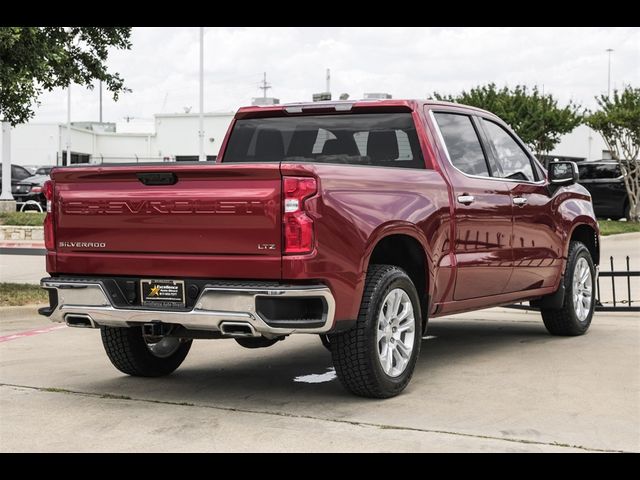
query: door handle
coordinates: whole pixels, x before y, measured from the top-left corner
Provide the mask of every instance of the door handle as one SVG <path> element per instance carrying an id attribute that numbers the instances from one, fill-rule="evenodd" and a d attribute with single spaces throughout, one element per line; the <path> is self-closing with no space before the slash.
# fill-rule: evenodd
<path id="1" fill-rule="evenodd" d="M 514 197 L 512 200 L 513 204 L 522 207 L 527 204 L 527 198 L 523 197 Z"/>
<path id="2" fill-rule="evenodd" d="M 458 202 L 465 205 L 469 205 L 474 202 L 475 199 L 473 195 L 459 195 L 457 198 Z"/>

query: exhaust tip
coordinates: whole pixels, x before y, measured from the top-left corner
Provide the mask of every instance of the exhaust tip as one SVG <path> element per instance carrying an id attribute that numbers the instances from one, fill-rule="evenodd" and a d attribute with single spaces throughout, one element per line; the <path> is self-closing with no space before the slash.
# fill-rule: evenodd
<path id="1" fill-rule="evenodd" d="M 252 325 L 246 322 L 222 322 L 220 325 L 220 330 L 223 335 L 233 337 L 254 337 L 259 336 L 256 332 Z"/>
<path id="2" fill-rule="evenodd" d="M 97 328 L 90 316 L 86 315 L 74 314 L 67 314 L 65 317 L 65 322 L 69 327 L 84 328 Z"/>

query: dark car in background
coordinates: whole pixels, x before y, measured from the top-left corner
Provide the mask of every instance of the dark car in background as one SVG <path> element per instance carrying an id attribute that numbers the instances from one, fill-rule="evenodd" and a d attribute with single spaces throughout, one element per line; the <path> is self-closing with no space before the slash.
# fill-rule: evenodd
<path id="1" fill-rule="evenodd" d="M 33 175 L 29 171 L 21 166 L 15 165 L 11 165 L 12 189 L 13 193 L 13 186 L 23 180 Z M 2 170 L 0 167 L 0 181 L 2 178 Z"/>
<path id="2" fill-rule="evenodd" d="M 13 197 L 19 202 L 18 197 L 27 187 L 21 183 L 33 175 L 28 171 L 28 170 L 21 166 L 15 165 L 11 165 L 11 189 Z M 0 183 L 2 179 L 2 169 L 0 169 Z"/>
<path id="3" fill-rule="evenodd" d="M 34 176 L 24 167 L 17 165 L 12 165 L 12 182 L 12 194 L 17 203 L 17 210 L 31 210 L 38 209 L 35 205 L 31 204 L 24 205 L 27 202 L 32 201 L 37 203 L 44 211 L 46 208 L 46 200 L 42 192 L 42 188 L 45 182 L 50 179 L 48 172 L 54 167 L 39 167 Z M 48 169 L 46 173 L 41 174 L 37 173 L 45 170 L 42 169 Z M 0 183 L 2 178 L 2 173 L 0 168 Z"/>
<path id="4" fill-rule="evenodd" d="M 39 175 L 50 175 L 51 170 L 55 167 L 53 166 L 42 166 L 38 168 L 37 169 L 34 173 L 34 175 L 38 176 Z"/>
<path id="5" fill-rule="evenodd" d="M 608 217 L 614 219 L 629 218 L 629 204 L 627 194 L 619 164 L 614 160 L 601 160 L 599 161 L 588 161 L 578 163 L 579 177 L 579 183 L 583 185 L 592 195 L 592 200 L 596 216 L 601 217 Z"/>
<path id="6" fill-rule="evenodd" d="M 35 210 L 39 209 L 35 205 L 26 203 L 31 201 L 37 203 L 44 212 L 46 209 L 46 199 L 43 193 L 43 187 L 45 182 L 50 179 L 50 175 L 34 175 L 22 180 L 11 189 L 15 200 L 19 203 L 17 207 L 18 210 Z"/>
<path id="7" fill-rule="evenodd" d="M 27 170 L 30 174 L 31 176 L 40 175 L 49 175 L 52 168 L 54 168 L 53 166 L 47 165 L 46 166 L 40 165 L 22 165 L 23 168 Z"/>

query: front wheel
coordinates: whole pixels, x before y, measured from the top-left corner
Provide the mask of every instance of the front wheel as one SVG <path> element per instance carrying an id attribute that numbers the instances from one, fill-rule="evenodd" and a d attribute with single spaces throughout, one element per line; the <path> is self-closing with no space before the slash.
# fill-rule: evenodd
<path id="1" fill-rule="evenodd" d="M 178 368 L 186 357 L 192 344 L 192 340 L 185 340 L 175 337 L 151 337 L 143 335 L 142 327 L 119 328 L 103 326 L 101 330 L 102 341 L 107 355 L 114 366 L 123 373 L 134 376 L 151 377 L 156 377 L 168 375 Z"/>
<path id="2" fill-rule="evenodd" d="M 411 379 L 419 354 L 421 342 L 421 320 L 420 301 L 413 282 L 403 270 L 395 266 L 385 265 L 371 265 L 368 272 L 364 293 L 356 326 L 351 330 L 331 335 L 329 343 L 337 375 L 342 384 L 350 391 L 359 396 L 375 398 L 386 398 L 395 396 L 402 392 Z"/>
<path id="3" fill-rule="evenodd" d="M 563 278 L 565 293 L 563 304 L 561 308 L 542 308 L 541 312 L 544 323 L 550 334 L 564 336 L 575 336 L 584 334 L 590 326 L 594 311 L 595 303 L 595 267 L 589 251 L 583 243 L 575 241 L 570 244 L 567 262 L 567 266 Z"/>

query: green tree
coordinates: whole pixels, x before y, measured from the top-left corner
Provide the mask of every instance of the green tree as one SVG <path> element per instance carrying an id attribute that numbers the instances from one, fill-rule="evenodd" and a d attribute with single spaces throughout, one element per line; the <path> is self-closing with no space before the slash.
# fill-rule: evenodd
<path id="1" fill-rule="evenodd" d="M 586 123 L 593 129 L 601 134 L 612 156 L 620 165 L 628 197 L 629 219 L 638 222 L 640 218 L 640 88 L 633 88 L 628 84 L 620 94 L 616 89 L 611 97 L 603 95 L 595 98 L 600 109 L 586 117 Z"/>
<path id="2" fill-rule="evenodd" d="M 581 107 L 571 102 L 564 107 L 559 107 L 556 99 L 550 94 L 541 93 L 535 85 L 532 89 L 519 85 L 512 89 L 505 87 L 498 89 L 494 83 L 473 88 L 456 95 L 444 95 L 434 92 L 433 97 L 439 100 L 444 100 L 473 106 L 487 110 L 495 114 L 508 123 L 517 134 L 532 150 L 538 156 L 547 154 L 559 142 L 562 135 L 570 132 L 582 122 L 582 116 Z"/>
<path id="3" fill-rule="evenodd" d="M 110 73 L 105 66 L 110 48 L 123 49 L 130 49 L 131 45 L 129 40 L 132 27 L 0 27 L 0 119 L 15 125 L 28 121 L 34 114 L 33 105 L 39 105 L 38 98 L 44 89 L 50 91 L 57 87 L 66 87 L 72 82 L 92 89 L 94 80 L 102 80 L 116 101 L 119 94 L 127 90 L 123 80 L 118 73 Z"/>

